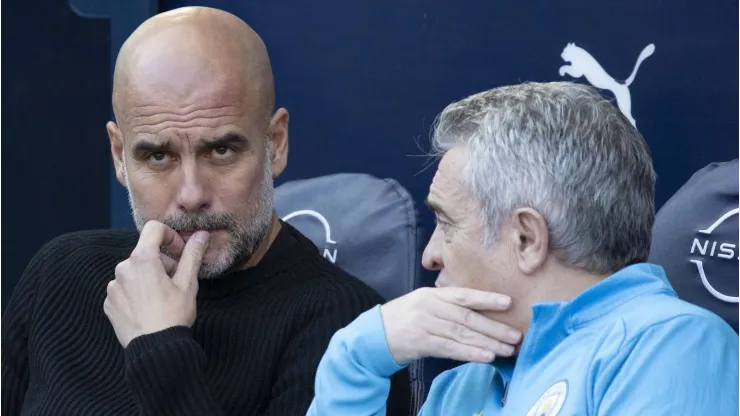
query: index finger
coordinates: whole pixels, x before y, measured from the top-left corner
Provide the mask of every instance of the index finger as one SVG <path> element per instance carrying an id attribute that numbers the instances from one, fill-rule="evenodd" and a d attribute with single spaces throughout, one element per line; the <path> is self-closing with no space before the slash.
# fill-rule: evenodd
<path id="1" fill-rule="evenodd" d="M 198 274 L 207 249 L 210 236 L 208 232 L 204 231 L 197 231 L 187 242 L 176 271 L 173 277 L 173 282 L 185 291 L 197 285 Z"/>
<path id="2" fill-rule="evenodd" d="M 471 330 L 468 334 L 475 338 L 475 334 L 481 334 L 495 341 L 490 343 L 487 347 L 499 347 L 494 352 L 503 356 L 509 356 L 512 352 L 503 350 L 501 345 L 496 344 L 496 341 L 501 344 L 510 344 L 512 347 L 520 341 L 521 337 L 521 333 L 516 329 L 473 310 L 452 304 L 444 304 L 437 308 L 433 313 L 440 319 L 457 324 L 455 325 L 438 325 L 432 330 L 434 334 L 448 338 L 460 335 L 460 331 L 463 327 Z M 484 345 L 476 345 L 480 348 Z M 447 330 L 447 334 L 443 333 Z"/>
<path id="3" fill-rule="evenodd" d="M 505 311 L 511 306 L 511 298 L 503 294 L 467 288 L 457 287 L 447 287 L 445 288 L 438 288 L 432 289 L 437 297 L 445 302 L 475 310 L 482 311 Z"/>
<path id="4" fill-rule="evenodd" d="M 160 254 L 160 247 L 166 247 L 172 254 L 179 255 L 184 248 L 185 243 L 181 237 L 176 231 L 162 223 L 157 221 L 150 220 L 144 226 L 137 244 L 132 254 L 137 253 L 141 254 L 146 253 L 150 254 L 153 253 Z"/>

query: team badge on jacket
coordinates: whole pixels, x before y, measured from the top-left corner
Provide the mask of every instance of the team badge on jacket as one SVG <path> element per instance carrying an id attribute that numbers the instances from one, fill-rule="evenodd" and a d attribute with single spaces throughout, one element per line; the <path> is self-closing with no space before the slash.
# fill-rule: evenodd
<path id="1" fill-rule="evenodd" d="M 564 403 L 567 396 L 568 386 L 567 381 L 559 381 L 548 388 L 538 400 L 526 415 L 527 416 L 554 416 L 558 415 Z"/>

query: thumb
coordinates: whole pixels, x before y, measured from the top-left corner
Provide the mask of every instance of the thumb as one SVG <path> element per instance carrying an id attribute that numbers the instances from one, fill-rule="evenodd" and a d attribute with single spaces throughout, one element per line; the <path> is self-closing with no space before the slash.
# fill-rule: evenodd
<path id="1" fill-rule="evenodd" d="M 176 273 L 173 277 L 174 284 L 183 290 L 188 290 L 197 280 L 200 267 L 207 248 L 210 236 L 207 231 L 198 231 L 188 240 L 184 248 L 178 264 Z"/>

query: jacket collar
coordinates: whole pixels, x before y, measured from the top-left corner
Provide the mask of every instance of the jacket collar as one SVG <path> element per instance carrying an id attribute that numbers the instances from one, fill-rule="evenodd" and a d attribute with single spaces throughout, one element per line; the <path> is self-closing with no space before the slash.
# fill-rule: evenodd
<path id="1" fill-rule="evenodd" d="M 571 333 L 610 313 L 622 305 L 644 295 L 662 293 L 672 296 L 676 296 L 666 277 L 662 267 L 648 263 L 639 263 L 624 268 L 587 289 L 570 301 L 560 302 L 548 302 L 532 305 L 533 316 L 516 364 L 536 362 L 550 352 Z M 513 362 L 493 362 L 503 372 L 504 380 L 513 368 Z"/>

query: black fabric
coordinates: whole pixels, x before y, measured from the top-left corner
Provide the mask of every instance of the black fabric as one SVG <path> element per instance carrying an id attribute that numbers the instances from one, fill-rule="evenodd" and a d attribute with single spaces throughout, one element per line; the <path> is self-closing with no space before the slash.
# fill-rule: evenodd
<path id="1" fill-rule="evenodd" d="M 201 281 L 197 302 L 198 314 L 194 328 L 175 327 L 134 339 L 125 350 L 120 346 L 102 308 L 107 284 L 113 277 L 115 265 L 129 256 L 139 237 L 135 231 L 88 231 L 64 235 L 45 245 L 29 264 L 13 295 L 2 322 L 2 416 L 35 415 L 304 415 L 313 397 L 315 370 L 334 332 L 383 300 L 375 291 L 322 258 L 315 245 L 289 225 L 285 224 L 264 259 L 255 267 L 213 281 Z M 393 379 L 388 414 L 409 415 L 409 374 L 404 370 Z"/>

